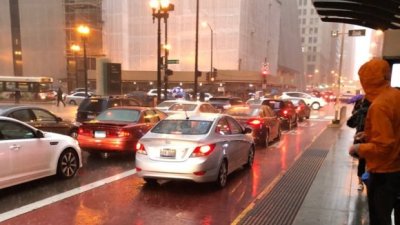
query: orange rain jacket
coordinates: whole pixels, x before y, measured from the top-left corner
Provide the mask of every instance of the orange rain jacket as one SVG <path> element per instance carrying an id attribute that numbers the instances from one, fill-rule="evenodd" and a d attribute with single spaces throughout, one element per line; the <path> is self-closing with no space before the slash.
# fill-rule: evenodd
<path id="1" fill-rule="evenodd" d="M 400 90 L 389 86 L 389 81 L 385 79 L 390 71 L 390 66 L 385 60 L 379 59 L 373 59 L 363 65 L 359 70 L 360 81 L 366 95 L 364 96 L 372 103 L 368 111 L 365 123 L 365 127 L 366 143 L 360 144 L 358 151 L 359 156 L 366 159 L 368 172 L 381 173 L 396 172 L 400 171 Z"/>

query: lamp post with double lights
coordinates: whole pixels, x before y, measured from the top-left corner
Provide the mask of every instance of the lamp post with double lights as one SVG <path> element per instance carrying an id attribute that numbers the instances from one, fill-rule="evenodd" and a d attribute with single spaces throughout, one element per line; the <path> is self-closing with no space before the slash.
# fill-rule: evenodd
<path id="1" fill-rule="evenodd" d="M 77 55 L 78 53 L 81 49 L 79 45 L 73 44 L 72 46 L 71 44 L 70 50 L 73 52 L 75 64 L 75 82 L 76 82 L 75 86 L 78 87 L 78 68 Z"/>
<path id="2" fill-rule="evenodd" d="M 86 98 L 88 95 L 88 73 L 87 68 L 87 48 L 86 50 L 87 39 L 90 33 L 90 29 L 88 26 L 84 25 L 80 25 L 79 27 L 78 25 L 77 31 L 81 36 L 81 37 L 83 44 L 83 48 L 84 66 L 84 70 L 85 94 Z"/>
<path id="3" fill-rule="evenodd" d="M 161 67 L 162 63 L 161 52 L 161 19 L 164 19 L 165 24 L 167 24 L 167 19 L 168 19 L 169 15 L 169 11 L 173 11 L 174 9 L 174 5 L 170 4 L 169 0 L 151 0 L 150 2 L 150 6 L 152 9 L 153 22 L 154 24 L 156 18 L 157 20 L 157 102 L 160 103 L 161 101 Z M 169 63 L 166 60 L 165 64 Z"/>
<path id="4" fill-rule="evenodd" d="M 208 26 L 210 30 L 211 34 L 210 45 L 211 46 L 210 53 L 210 80 L 213 80 L 214 76 L 213 61 L 213 34 L 214 32 L 212 28 L 208 22 L 203 22 L 202 25 L 203 27 L 207 27 Z"/>

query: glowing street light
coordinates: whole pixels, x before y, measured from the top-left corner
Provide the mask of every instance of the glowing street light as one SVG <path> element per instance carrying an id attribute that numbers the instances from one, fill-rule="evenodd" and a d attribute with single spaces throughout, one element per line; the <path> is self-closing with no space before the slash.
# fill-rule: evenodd
<path id="1" fill-rule="evenodd" d="M 87 98 L 88 94 L 88 84 L 87 62 L 87 58 L 86 47 L 87 39 L 90 33 L 90 29 L 88 26 L 84 25 L 81 25 L 77 27 L 77 31 L 81 36 L 81 37 L 83 44 L 83 50 L 84 56 L 83 54 L 84 60 L 84 73 L 85 91 L 85 95 Z"/>

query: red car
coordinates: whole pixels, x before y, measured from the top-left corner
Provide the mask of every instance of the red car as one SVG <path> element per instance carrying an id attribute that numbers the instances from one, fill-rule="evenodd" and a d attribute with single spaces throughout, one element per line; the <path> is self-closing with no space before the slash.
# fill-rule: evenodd
<path id="1" fill-rule="evenodd" d="M 224 113 L 230 115 L 243 125 L 243 126 L 252 128 L 252 134 L 254 139 L 256 143 L 267 147 L 270 142 L 275 140 L 279 140 L 281 136 L 281 125 L 280 120 L 276 114 L 269 106 L 265 105 L 247 105 L 245 106 L 234 106 L 226 110 Z"/>
<path id="2" fill-rule="evenodd" d="M 263 100 L 261 104 L 270 106 L 273 109 L 280 119 L 284 127 L 285 127 L 290 130 L 294 127 L 297 127 L 298 121 L 298 116 L 296 110 L 296 108 L 290 100 L 267 99 L 266 99 L 264 100 Z"/>
<path id="3" fill-rule="evenodd" d="M 139 139 L 159 121 L 167 117 L 168 115 L 154 108 L 134 106 L 126 106 L 124 107 L 116 107 L 110 108 L 104 111 L 91 121 L 85 122 L 79 127 L 77 139 L 82 150 L 90 153 L 91 154 L 101 154 L 102 157 L 107 158 L 110 152 L 127 152 L 133 153 L 135 145 Z"/>

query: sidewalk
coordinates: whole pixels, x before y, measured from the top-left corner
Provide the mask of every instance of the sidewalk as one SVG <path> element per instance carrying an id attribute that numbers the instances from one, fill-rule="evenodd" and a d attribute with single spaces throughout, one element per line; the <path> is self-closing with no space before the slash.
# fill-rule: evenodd
<path id="1" fill-rule="evenodd" d="M 348 155 L 348 149 L 353 141 L 354 129 L 348 128 L 345 123 L 340 126 L 329 126 L 302 155 L 296 162 L 279 180 L 273 187 L 255 201 L 254 204 L 240 220 L 237 224 L 288 225 L 348 225 L 369 224 L 367 203 L 366 196 L 366 188 L 362 192 L 357 190 L 358 179 L 356 174 L 358 161 Z"/>

